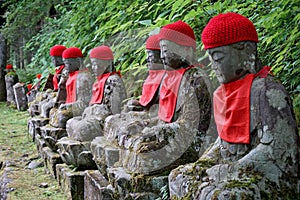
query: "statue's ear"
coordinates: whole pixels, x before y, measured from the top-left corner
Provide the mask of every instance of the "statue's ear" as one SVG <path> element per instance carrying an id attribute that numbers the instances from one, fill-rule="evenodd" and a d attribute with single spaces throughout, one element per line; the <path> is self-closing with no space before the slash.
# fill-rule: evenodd
<path id="1" fill-rule="evenodd" d="M 256 43 L 252 42 L 245 42 L 244 44 L 244 48 L 245 52 L 248 56 L 247 57 L 247 64 L 246 66 L 247 70 L 248 70 L 252 73 L 256 73 L 255 67 L 256 63 L 256 56 L 257 52 L 256 47 Z"/>

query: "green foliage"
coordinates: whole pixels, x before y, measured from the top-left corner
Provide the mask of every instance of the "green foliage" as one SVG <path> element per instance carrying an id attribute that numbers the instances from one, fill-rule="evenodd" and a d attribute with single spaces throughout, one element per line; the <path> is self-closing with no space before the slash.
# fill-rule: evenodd
<path id="1" fill-rule="evenodd" d="M 11 0 L 7 15 L 7 23 L 1 30 L 7 38 L 15 38 L 17 34 L 27 33 L 37 22 L 42 21 L 42 29 L 36 34 L 29 34 L 30 40 L 26 43 L 25 51 L 34 52 L 33 58 L 26 68 L 34 68 L 38 66 L 42 71 L 50 66 L 49 49 L 56 44 L 63 44 L 68 47 L 75 46 L 80 47 L 86 57 L 93 47 L 104 44 L 111 46 L 114 52 L 116 67 L 125 73 L 145 74 L 146 68 L 144 45 L 145 40 L 150 34 L 157 33 L 163 25 L 180 19 L 191 25 L 195 32 L 198 49 L 197 55 L 199 61 L 203 61 L 204 55 L 201 40 L 201 33 L 210 18 L 222 12 L 237 12 L 249 18 L 255 25 L 260 38 L 259 51 L 263 64 L 271 66 L 274 73 L 283 83 L 290 93 L 294 96 L 300 93 L 299 66 L 299 57 L 300 51 L 299 38 L 300 34 L 299 29 L 300 14 L 299 2 L 292 0 L 281 1 L 261 0 L 226 0 L 222 1 L 202 0 L 152 0 L 148 1 L 142 0 L 129 1 L 105 0 L 101 1 L 95 0 L 54 0 L 50 1 L 32 0 L 17 1 Z M 55 17 L 49 17 L 49 8 L 54 5 L 57 13 Z M 133 89 L 129 89 L 131 94 L 138 94 L 140 85 Z M 131 80 L 143 83 L 140 77 L 131 75 Z M 20 32 L 19 25 L 25 30 Z"/>

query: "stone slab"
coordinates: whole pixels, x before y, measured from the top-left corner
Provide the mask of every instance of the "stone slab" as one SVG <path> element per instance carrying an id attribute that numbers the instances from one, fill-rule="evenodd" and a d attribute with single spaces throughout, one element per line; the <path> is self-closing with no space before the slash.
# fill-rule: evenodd
<path id="1" fill-rule="evenodd" d="M 35 138 L 35 135 L 41 135 L 41 133 L 40 129 L 43 125 L 44 126 L 49 123 L 49 119 L 48 118 L 34 117 L 33 118 L 29 118 L 27 123 L 28 131 L 28 132 L 34 142 Z"/>
<path id="2" fill-rule="evenodd" d="M 48 147 L 45 147 L 41 150 L 43 151 L 44 165 L 48 170 L 53 177 L 55 178 L 57 177 L 56 166 L 58 164 L 64 163 L 63 162 L 59 154 L 53 151 Z"/>
<path id="3" fill-rule="evenodd" d="M 113 192 L 114 191 L 109 188 L 109 183 L 103 175 L 97 170 L 87 170 L 85 174 L 84 181 L 84 199 L 87 200 L 112 200 L 114 199 Z"/>
<path id="4" fill-rule="evenodd" d="M 57 147 L 56 145 L 57 141 L 63 137 L 67 136 L 67 134 L 66 129 L 53 127 L 51 125 L 47 124 L 47 125 L 40 128 L 41 134 L 45 141 L 46 145 L 54 151 L 57 151 Z"/>
<path id="5" fill-rule="evenodd" d="M 44 139 L 39 135 L 35 135 L 35 138 L 34 143 L 36 144 L 37 150 L 39 154 L 40 157 L 43 158 L 43 150 L 42 150 L 45 146 L 46 148 L 46 145 Z"/>
<path id="6" fill-rule="evenodd" d="M 64 164 L 57 164 L 56 166 L 57 176 L 56 178 L 61 188 L 61 189 L 65 194 L 69 200 L 84 200 L 84 181 L 85 171 L 73 171 L 68 165 Z"/>
<path id="7" fill-rule="evenodd" d="M 27 99 L 26 95 L 25 84 L 17 83 L 13 86 L 14 90 L 14 93 L 17 106 L 18 111 L 25 111 L 28 107 Z"/>

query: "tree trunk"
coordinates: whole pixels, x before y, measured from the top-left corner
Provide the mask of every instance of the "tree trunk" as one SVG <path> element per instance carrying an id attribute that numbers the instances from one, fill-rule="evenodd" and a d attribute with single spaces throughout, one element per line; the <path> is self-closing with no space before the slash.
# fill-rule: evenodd
<path id="1" fill-rule="evenodd" d="M 6 42 L 4 38 L 0 32 L 0 101 L 6 101 L 6 94 L 5 77 L 5 71 L 4 71 L 6 64 Z"/>

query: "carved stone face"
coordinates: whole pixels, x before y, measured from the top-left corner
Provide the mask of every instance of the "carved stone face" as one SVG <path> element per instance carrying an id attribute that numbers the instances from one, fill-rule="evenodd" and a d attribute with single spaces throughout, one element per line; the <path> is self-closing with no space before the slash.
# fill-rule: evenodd
<path id="1" fill-rule="evenodd" d="M 81 61 L 80 63 L 80 58 L 70 58 L 66 59 L 63 59 L 63 61 L 65 65 L 65 70 L 69 72 L 69 73 L 74 72 L 80 69 Z"/>
<path id="2" fill-rule="evenodd" d="M 210 49 L 208 49 L 209 58 L 211 62 L 212 66 L 212 68 L 215 72 L 218 80 L 221 84 L 228 83 L 241 79 L 244 75 L 253 70 L 249 69 L 255 64 L 255 56 L 254 59 L 253 65 L 249 66 L 249 52 L 245 49 L 247 48 L 235 48 L 231 45 L 227 45 L 229 46 L 223 46 Z"/>
<path id="3" fill-rule="evenodd" d="M 160 50 L 148 50 L 147 48 L 146 52 L 147 54 L 147 58 L 146 58 L 149 71 L 150 70 L 160 70 L 164 69 L 164 67 L 162 63 L 162 60 L 160 58 Z"/>
<path id="4" fill-rule="evenodd" d="M 102 60 L 95 58 L 91 58 L 92 68 L 92 70 L 96 76 L 99 76 L 103 74 L 104 73 L 109 71 L 109 66 L 113 65 L 112 64 L 112 60 Z"/>
<path id="5" fill-rule="evenodd" d="M 172 42 L 167 40 L 162 40 L 160 41 L 161 53 L 161 58 L 163 62 L 165 69 L 168 70 L 176 69 L 180 68 L 183 64 L 183 58 L 182 60 L 183 55 L 180 54 L 184 51 L 183 47 Z"/>
<path id="6" fill-rule="evenodd" d="M 60 66 L 60 65 L 64 64 L 62 57 L 58 56 L 51 56 L 51 60 L 54 66 Z"/>

